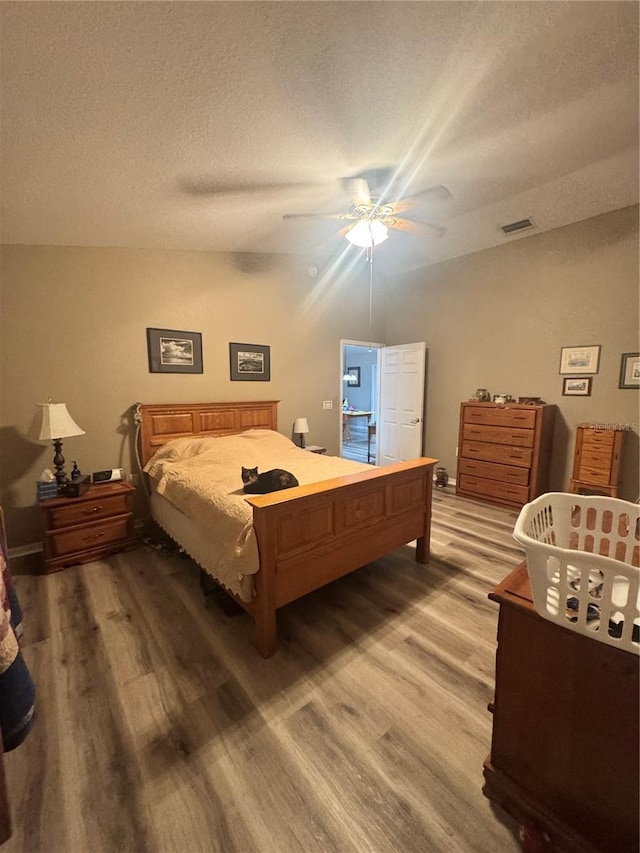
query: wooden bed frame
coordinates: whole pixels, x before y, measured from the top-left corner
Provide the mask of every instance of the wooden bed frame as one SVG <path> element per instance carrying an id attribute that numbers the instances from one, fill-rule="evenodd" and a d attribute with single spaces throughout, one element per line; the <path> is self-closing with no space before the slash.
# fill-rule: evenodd
<path id="1" fill-rule="evenodd" d="M 256 595 L 249 603 L 232 596 L 255 620 L 255 646 L 264 658 L 276 651 L 276 610 L 284 605 L 347 574 L 413 540 L 417 540 L 416 561 L 425 564 L 429 559 L 433 469 L 438 460 L 424 457 L 265 495 L 247 496 L 246 500 L 252 507 L 260 567 L 254 578 Z M 277 429 L 277 401 L 232 403 L 160 404 L 137 404 L 136 419 L 140 426 L 141 461 L 144 466 L 161 445 L 171 440 L 191 436 L 218 436 L 234 434 L 252 428 Z"/>

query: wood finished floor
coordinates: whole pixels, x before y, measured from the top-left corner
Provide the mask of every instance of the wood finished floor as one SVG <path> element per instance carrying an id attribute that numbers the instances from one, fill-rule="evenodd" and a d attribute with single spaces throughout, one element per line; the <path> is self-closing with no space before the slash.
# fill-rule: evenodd
<path id="1" fill-rule="evenodd" d="M 197 569 L 190 561 L 145 548 L 49 576 L 16 577 L 25 623 L 24 654 L 38 689 L 37 721 L 25 744 L 5 757 L 15 830 L 2 852 L 69 853 L 203 851 L 254 853 L 416 853 L 428 851 L 519 851 L 513 824 L 482 795 L 482 763 L 489 752 L 497 610 L 486 594 L 520 562 L 521 553 L 511 538 L 515 513 L 454 497 L 450 488 L 435 491 L 431 564 L 418 566 L 408 546 L 279 611 L 279 652 L 263 661 L 249 644 L 250 620 L 246 615 L 226 616 L 217 602 L 203 603 Z"/>
<path id="2" fill-rule="evenodd" d="M 350 429 L 350 437 L 346 439 L 343 435 L 342 451 L 341 456 L 344 458 L 371 464 L 375 464 L 376 444 L 376 435 L 371 437 L 368 450 L 367 425 L 354 423 Z M 355 422 L 363 419 L 354 419 Z"/>

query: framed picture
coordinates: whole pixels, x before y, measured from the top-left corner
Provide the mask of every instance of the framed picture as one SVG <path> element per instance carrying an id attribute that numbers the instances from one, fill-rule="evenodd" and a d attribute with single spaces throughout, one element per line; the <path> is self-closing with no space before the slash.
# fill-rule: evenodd
<path id="1" fill-rule="evenodd" d="M 592 377 L 570 377 L 563 380 L 563 389 L 562 394 L 565 396 L 591 396 L 591 391 Z"/>
<path id="2" fill-rule="evenodd" d="M 623 353 L 621 359 L 621 363 L 619 384 L 619 388 L 624 389 L 636 389 L 640 388 L 640 353 Z"/>
<path id="3" fill-rule="evenodd" d="M 270 347 L 263 345 L 236 343 L 229 343 L 230 355 L 230 375 L 231 381 L 270 381 Z"/>
<path id="4" fill-rule="evenodd" d="M 573 374 L 597 374 L 599 367 L 600 345 L 593 345 L 591 346 L 583 346 L 565 347 L 561 349 L 560 367 L 559 372 L 562 375 Z"/>
<path id="5" fill-rule="evenodd" d="M 361 367 L 347 367 L 347 371 L 348 378 L 346 383 L 348 387 L 361 387 Z"/>
<path id="6" fill-rule="evenodd" d="M 149 365 L 149 372 L 203 374 L 202 341 L 202 333 L 153 328 L 146 328 Z"/>

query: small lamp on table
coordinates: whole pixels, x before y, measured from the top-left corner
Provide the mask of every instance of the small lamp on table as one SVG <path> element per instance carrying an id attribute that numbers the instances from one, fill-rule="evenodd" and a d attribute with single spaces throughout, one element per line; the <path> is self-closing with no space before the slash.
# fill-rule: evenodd
<path id="1" fill-rule="evenodd" d="M 75 423 L 68 411 L 65 403 L 53 403 L 49 402 L 44 404 L 37 404 L 37 408 L 29 434 L 33 438 L 43 441 L 52 440 L 55 451 L 54 460 L 56 482 L 57 481 L 59 490 L 69 481 L 64 469 L 65 460 L 62 454 L 62 438 L 82 435 L 86 432 Z"/>
<path id="2" fill-rule="evenodd" d="M 309 427 L 308 422 L 306 418 L 297 418 L 294 423 L 293 432 L 299 435 L 299 446 L 304 449 L 305 445 L 305 441 L 304 437 L 309 431 Z"/>

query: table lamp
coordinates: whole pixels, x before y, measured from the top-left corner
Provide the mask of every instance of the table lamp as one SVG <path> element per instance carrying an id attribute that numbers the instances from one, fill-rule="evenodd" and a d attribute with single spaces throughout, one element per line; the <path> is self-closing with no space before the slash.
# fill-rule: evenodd
<path id="1" fill-rule="evenodd" d="M 304 449 L 305 446 L 304 435 L 309 432 L 309 427 L 308 422 L 306 418 L 297 418 L 294 423 L 294 427 L 293 430 L 294 434 L 298 434 L 300 436 L 299 441 L 299 446 Z"/>
<path id="2" fill-rule="evenodd" d="M 55 476 L 59 488 L 69 481 L 64 469 L 65 462 L 62 452 L 62 443 L 60 439 L 85 434 L 84 430 L 77 425 L 71 417 L 65 403 L 53 403 L 49 402 L 45 404 L 38 404 L 32 425 L 29 433 L 31 437 L 41 440 L 52 440 L 55 451 L 54 464 L 56 471 Z"/>

